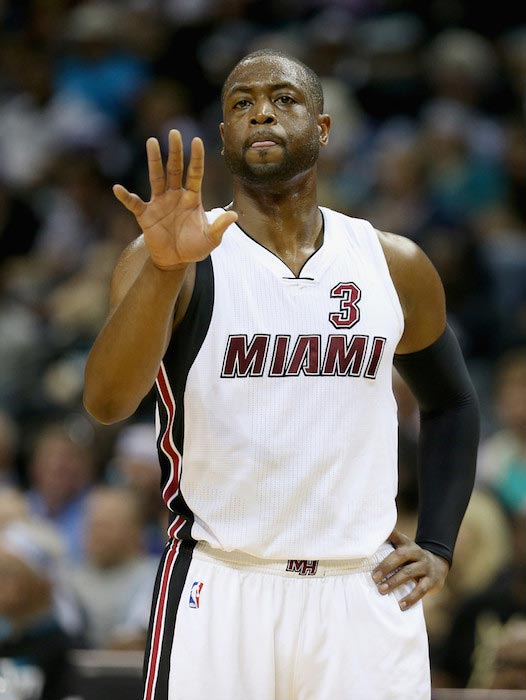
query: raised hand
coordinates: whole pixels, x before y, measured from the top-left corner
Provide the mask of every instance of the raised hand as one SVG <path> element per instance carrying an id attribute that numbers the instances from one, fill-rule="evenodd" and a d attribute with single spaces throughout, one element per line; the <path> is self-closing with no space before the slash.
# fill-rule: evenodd
<path id="1" fill-rule="evenodd" d="M 230 224 L 237 220 L 237 215 L 233 210 L 221 214 L 211 225 L 207 221 L 201 199 L 201 188 L 204 171 L 204 147 L 201 138 L 193 138 L 191 146 L 191 155 L 187 170 L 185 188 L 182 187 L 183 169 L 183 147 L 180 132 L 172 129 L 169 133 L 169 152 L 165 175 L 159 143 L 156 138 L 149 138 L 146 144 L 151 195 L 150 202 L 145 202 L 137 195 L 118 184 L 113 187 L 114 196 L 135 216 L 143 232 L 146 245 L 153 263 L 159 268 L 165 270 L 181 269 L 190 263 L 205 259 L 220 243 L 223 235 Z"/>

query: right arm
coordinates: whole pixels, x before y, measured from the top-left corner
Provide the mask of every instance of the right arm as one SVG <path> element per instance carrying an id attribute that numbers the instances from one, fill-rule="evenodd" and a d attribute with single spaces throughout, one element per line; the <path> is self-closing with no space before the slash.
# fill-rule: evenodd
<path id="1" fill-rule="evenodd" d="M 201 202 L 201 185 L 204 167 L 204 149 L 200 139 L 194 139 L 186 180 L 186 189 L 182 188 L 182 145 L 179 132 L 171 131 L 166 177 L 162 163 L 159 145 L 155 138 L 147 141 L 148 164 L 152 194 L 148 204 L 118 184 L 114 188 L 115 195 L 135 216 L 144 234 L 128 247 L 119 260 L 112 279 L 110 299 L 110 315 L 98 336 L 88 357 L 85 376 L 84 403 L 89 413 L 100 422 L 112 423 L 129 417 L 153 385 L 163 356 L 168 346 L 173 326 L 183 315 L 192 291 L 196 262 L 207 257 L 220 242 L 224 231 L 237 217 L 236 212 L 226 212 L 212 224 L 208 224 Z"/>
<path id="2" fill-rule="evenodd" d="M 125 250 L 114 271 L 110 294 L 110 313 L 91 350 L 86 367 L 84 398 L 84 404 L 89 413 L 102 423 L 112 423 L 130 416 L 153 385 L 162 358 L 170 341 L 175 305 L 186 277 L 186 267 L 176 271 L 163 271 L 153 264 L 143 241 L 139 239 Z"/>

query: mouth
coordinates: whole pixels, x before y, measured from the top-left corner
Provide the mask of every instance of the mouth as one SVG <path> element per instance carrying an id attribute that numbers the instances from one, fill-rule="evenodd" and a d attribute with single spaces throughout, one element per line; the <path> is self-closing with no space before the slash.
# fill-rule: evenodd
<path id="1" fill-rule="evenodd" d="M 277 142 L 269 140 L 266 140 L 262 141 L 257 141 L 253 142 L 250 146 L 250 148 L 257 149 L 265 149 L 278 145 Z"/>
<path id="2" fill-rule="evenodd" d="M 250 149 L 264 150 L 281 144 L 281 139 L 277 138 L 274 134 L 268 131 L 261 131 L 261 132 L 253 134 L 250 138 L 247 143 L 247 147 Z"/>

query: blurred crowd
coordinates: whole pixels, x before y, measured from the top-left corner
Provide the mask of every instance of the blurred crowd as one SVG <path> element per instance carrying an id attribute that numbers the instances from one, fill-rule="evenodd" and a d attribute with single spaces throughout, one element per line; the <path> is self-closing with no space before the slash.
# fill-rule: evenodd
<path id="1" fill-rule="evenodd" d="M 321 153 L 319 202 L 419 242 L 439 270 L 447 292 L 449 320 L 459 338 L 481 400 L 483 429 L 476 489 L 461 530 L 454 566 L 445 592 L 426 601 L 435 686 L 526 688 L 526 25 L 519 4 L 504 3 L 485 12 L 478 2 L 442 0 L 426 3 L 391 0 L 0 0 L 0 659 L 34 659 L 24 683 L 42 689 L 49 700 L 67 695 L 67 651 L 74 647 L 136 649 L 143 647 L 156 566 L 165 538 L 154 437 L 152 395 L 146 398 L 133 420 L 109 428 L 96 425 L 82 408 L 83 369 L 87 353 L 107 314 L 110 273 L 123 248 L 138 235 L 137 225 L 112 196 L 111 185 L 117 181 L 148 199 L 145 139 L 156 135 L 165 149 L 169 128 L 180 129 L 186 147 L 194 135 L 202 136 L 206 146 L 205 207 L 227 204 L 232 198 L 219 140 L 221 83 L 236 61 L 250 51 L 269 47 L 293 53 L 320 74 L 333 124 L 330 146 Z M 400 526 L 410 534 L 414 531 L 417 488 L 415 458 L 418 417 L 414 400 L 398 377 L 394 378 L 400 421 Z"/>

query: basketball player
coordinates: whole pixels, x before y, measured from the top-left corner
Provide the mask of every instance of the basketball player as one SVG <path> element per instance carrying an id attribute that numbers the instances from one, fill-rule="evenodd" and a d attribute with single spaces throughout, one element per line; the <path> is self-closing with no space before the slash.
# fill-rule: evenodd
<path id="1" fill-rule="evenodd" d="M 330 125 L 318 76 L 296 59 L 265 50 L 244 57 L 227 78 L 222 95 L 224 120 L 220 127 L 226 163 L 233 176 L 233 203 L 206 213 L 200 204 L 205 154 L 202 141 L 194 138 L 183 188 L 183 148 L 178 131 L 171 131 L 165 172 L 156 139 L 146 142 L 152 195 L 148 203 L 116 184 L 114 194 L 135 216 L 144 234 L 125 251 L 115 270 L 111 293 L 112 313 L 91 350 L 86 372 L 85 403 L 91 414 L 106 424 L 129 417 L 156 382 L 158 442 L 164 499 L 171 512 L 170 537 L 156 583 L 145 668 L 144 700 L 388 700 L 423 700 L 430 697 L 428 652 L 421 598 L 442 588 L 449 568 L 456 536 L 472 489 L 478 430 L 477 402 L 456 340 L 446 324 L 443 287 L 430 261 L 412 242 L 317 205 L 316 166 L 319 150 L 328 144 Z M 397 421 L 391 382 L 393 360 L 419 400 L 422 415 L 420 457 L 421 508 L 416 543 L 396 529 Z"/>

